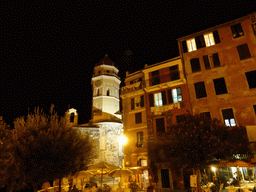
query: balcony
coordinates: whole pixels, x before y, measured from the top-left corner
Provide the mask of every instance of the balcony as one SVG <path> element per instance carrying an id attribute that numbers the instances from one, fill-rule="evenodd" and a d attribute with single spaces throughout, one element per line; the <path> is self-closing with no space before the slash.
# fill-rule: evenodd
<path id="1" fill-rule="evenodd" d="M 183 105 L 182 101 L 180 102 L 179 102 L 167 105 L 159 106 L 155 107 L 151 107 L 151 113 L 154 115 L 160 115 L 164 112 L 174 109 L 180 109 Z"/>
<path id="2" fill-rule="evenodd" d="M 145 81 L 140 81 L 133 84 L 129 85 L 128 85 L 124 87 L 121 88 L 121 94 L 124 94 L 139 90 L 145 88 Z"/>

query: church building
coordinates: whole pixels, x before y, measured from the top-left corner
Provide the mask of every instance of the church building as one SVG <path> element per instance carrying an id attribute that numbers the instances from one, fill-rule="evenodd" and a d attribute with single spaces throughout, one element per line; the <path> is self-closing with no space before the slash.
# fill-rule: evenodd
<path id="1" fill-rule="evenodd" d="M 105 161 L 111 164 L 121 167 L 123 158 L 123 147 L 119 141 L 120 137 L 123 135 L 123 131 L 122 116 L 120 111 L 120 105 L 119 90 L 121 81 L 118 75 L 118 69 L 114 65 L 113 61 L 107 55 L 103 58 L 95 65 L 92 79 L 91 81 L 93 97 L 92 100 L 92 119 L 86 124 L 78 124 L 78 114 L 75 108 L 69 109 L 66 113 L 66 117 L 69 117 L 69 122 L 73 124 L 73 128 L 77 129 L 83 134 L 89 133 L 96 142 L 96 150 L 98 154 L 97 158 L 95 159 L 93 163 L 97 163 L 101 161 Z"/>

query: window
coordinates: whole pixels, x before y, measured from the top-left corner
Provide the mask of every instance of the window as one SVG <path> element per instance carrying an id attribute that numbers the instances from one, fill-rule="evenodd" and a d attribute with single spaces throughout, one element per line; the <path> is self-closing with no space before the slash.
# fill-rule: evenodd
<path id="1" fill-rule="evenodd" d="M 135 116 L 135 123 L 137 124 L 142 123 L 142 116 L 141 111 L 140 113 L 136 113 Z"/>
<path id="2" fill-rule="evenodd" d="M 182 101 L 181 88 L 178 88 L 174 89 L 169 89 L 167 90 L 168 96 L 168 98 L 169 104 L 174 103 L 176 103 Z"/>
<path id="3" fill-rule="evenodd" d="M 139 159 L 137 163 L 138 166 L 147 166 L 147 160 L 145 159 Z"/>
<path id="4" fill-rule="evenodd" d="M 70 116 L 70 123 L 73 123 L 74 121 L 74 113 L 71 113 Z"/>
<path id="5" fill-rule="evenodd" d="M 254 111 L 256 116 L 256 105 L 253 105 Z"/>
<path id="6" fill-rule="evenodd" d="M 256 70 L 248 72 L 245 73 L 249 87 L 250 89 L 255 88 L 256 88 Z"/>
<path id="7" fill-rule="evenodd" d="M 188 52 L 194 51 L 197 50 L 195 40 L 195 38 L 191 39 L 190 39 L 186 41 L 187 43 Z"/>
<path id="8" fill-rule="evenodd" d="M 196 44 L 197 49 L 205 47 L 205 44 L 204 37 L 205 36 L 201 35 L 199 36 L 198 36 L 195 38 Z"/>
<path id="9" fill-rule="evenodd" d="M 240 23 L 239 23 L 235 25 L 233 25 L 232 24 L 231 29 L 233 36 L 233 38 L 235 38 L 239 37 L 244 36 L 244 33 Z"/>
<path id="10" fill-rule="evenodd" d="M 150 107 L 153 107 L 156 106 L 154 107 L 166 105 L 167 104 L 166 99 L 166 95 L 165 91 L 164 91 L 157 93 L 153 94 L 149 94 Z"/>
<path id="11" fill-rule="evenodd" d="M 211 55 L 204 55 L 203 58 L 205 66 L 206 69 L 210 69 L 214 67 L 219 67 L 220 65 L 220 63 L 218 53 L 215 53 Z"/>
<path id="12" fill-rule="evenodd" d="M 204 82 L 199 82 L 194 84 L 196 94 L 196 98 L 199 99 L 200 98 L 207 97 L 205 86 Z"/>
<path id="13" fill-rule="evenodd" d="M 176 120 L 178 124 L 185 121 L 186 117 L 185 115 L 177 115 L 176 118 Z"/>
<path id="14" fill-rule="evenodd" d="M 158 70 L 156 71 L 151 72 L 151 84 L 154 85 L 160 84 L 159 71 Z"/>
<path id="15" fill-rule="evenodd" d="M 195 58 L 190 60 L 192 73 L 196 72 L 201 71 L 200 62 L 199 63 L 199 58 Z"/>
<path id="16" fill-rule="evenodd" d="M 219 79 L 215 79 L 213 80 L 216 94 L 217 95 L 228 93 L 227 90 L 225 82 L 225 79 L 223 78 L 217 78 Z"/>
<path id="17" fill-rule="evenodd" d="M 165 123 L 164 118 L 159 118 L 155 120 L 156 124 L 156 133 L 159 134 L 165 133 Z"/>
<path id="18" fill-rule="evenodd" d="M 214 45 L 215 45 L 215 43 L 213 33 L 207 33 L 209 34 L 204 34 L 204 38 L 206 46 L 207 47 Z"/>
<path id="19" fill-rule="evenodd" d="M 131 110 L 132 110 L 136 108 L 144 107 L 144 95 L 142 95 L 140 96 L 135 98 L 131 98 Z"/>
<path id="20" fill-rule="evenodd" d="M 228 108 L 230 109 L 226 109 L 222 110 L 222 114 L 224 121 L 225 125 L 228 126 L 236 126 L 236 122 L 235 121 L 233 112 L 232 108 Z"/>
<path id="21" fill-rule="evenodd" d="M 243 44 L 239 46 L 237 46 L 237 50 L 240 58 L 240 60 L 245 60 L 243 59 L 251 58 L 251 55 L 247 44 Z"/>
<path id="22" fill-rule="evenodd" d="M 178 68 L 178 65 L 173 66 L 169 67 L 170 74 L 171 80 L 172 81 L 179 79 L 180 79 Z"/>
<path id="23" fill-rule="evenodd" d="M 169 169 L 161 169 L 161 176 L 162 188 L 170 188 L 170 182 L 169 173 Z"/>
<path id="24" fill-rule="evenodd" d="M 204 112 L 200 113 L 200 116 L 205 117 L 203 118 L 211 119 L 211 117 L 210 112 Z"/>
<path id="25" fill-rule="evenodd" d="M 110 90 L 108 88 L 107 93 L 106 95 L 109 96 L 110 94 Z"/>
<path id="26" fill-rule="evenodd" d="M 135 146 L 139 147 L 143 147 L 143 132 L 137 132 L 137 145 Z"/>

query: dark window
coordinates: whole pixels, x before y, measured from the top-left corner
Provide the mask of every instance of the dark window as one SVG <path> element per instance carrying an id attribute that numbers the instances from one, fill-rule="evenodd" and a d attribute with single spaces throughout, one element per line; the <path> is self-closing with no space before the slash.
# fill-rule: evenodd
<path id="1" fill-rule="evenodd" d="M 244 35 L 244 33 L 240 23 L 239 23 L 235 25 L 233 25 L 232 24 L 231 29 L 233 36 L 233 38 L 236 38 Z"/>
<path id="2" fill-rule="evenodd" d="M 151 77 L 152 75 L 151 80 L 152 85 L 155 85 L 160 84 L 159 71 L 158 70 L 156 71 L 151 72 Z"/>
<path id="3" fill-rule="evenodd" d="M 163 105 L 166 105 L 167 104 L 166 97 L 166 93 L 167 92 L 163 91 L 161 92 Z"/>
<path id="4" fill-rule="evenodd" d="M 213 56 L 213 61 L 214 67 L 219 67 L 220 65 L 220 63 L 218 53 L 214 53 Z"/>
<path id="5" fill-rule="evenodd" d="M 256 105 L 253 105 L 254 111 L 256 116 Z"/>
<path id="6" fill-rule="evenodd" d="M 164 118 L 160 118 L 156 119 L 156 130 L 157 134 L 160 134 L 165 133 L 165 123 Z"/>
<path id="7" fill-rule="evenodd" d="M 174 65 L 176 66 L 173 66 L 169 68 L 171 78 L 171 82 L 172 81 L 179 79 L 180 79 L 178 68 L 178 65 Z"/>
<path id="8" fill-rule="evenodd" d="M 196 72 L 201 71 L 200 62 L 199 63 L 199 58 L 195 58 L 190 60 L 192 72 Z"/>
<path id="9" fill-rule="evenodd" d="M 107 92 L 107 96 L 111 95 L 110 94 L 110 90 L 108 88 Z"/>
<path id="10" fill-rule="evenodd" d="M 215 39 L 215 44 L 220 43 L 220 39 L 218 33 L 218 31 L 213 31 L 214 41 Z"/>
<path id="11" fill-rule="evenodd" d="M 131 98 L 131 110 L 135 109 L 135 101 L 134 103 L 135 99 L 133 98 Z"/>
<path id="12" fill-rule="evenodd" d="M 210 68 L 209 56 L 208 55 L 204 55 L 203 58 L 205 66 L 206 69 L 210 69 L 211 67 Z"/>
<path id="13" fill-rule="evenodd" d="M 252 88 L 256 88 L 256 70 L 254 71 L 247 72 L 245 73 L 247 80 L 247 81 L 249 85 L 250 90 Z"/>
<path id="14" fill-rule="evenodd" d="M 205 44 L 204 37 L 205 36 L 201 35 L 196 37 L 195 38 L 197 49 L 202 48 L 206 46 Z"/>
<path id="15" fill-rule="evenodd" d="M 184 53 L 188 52 L 187 45 L 186 41 L 182 41 L 183 53 Z"/>
<path id="16" fill-rule="evenodd" d="M 194 84 L 196 95 L 197 100 L 199 98 L 207 97 L 205 86 L 204 82 L 199 82 Z"/>
<path id="17" fill-rule="evenodd" d="M 222 113 L 225 125 L 228 126 L 236 126 L 236 124 L 232 108 L 228 108 L 230 109 L 226 109 L 222 110 Z"/>
<path id="18" fill-rule="evenodd" d="M 71 113 L 70 116 L 70 123 L 73 123 L 74 121 L 74 113 Z"/>
<path id="19" fill-rule="evenodd" d="M 137 132 L 137 147 L 143 147 L 143 132 Z"/>
<path id="20" fill-rule="evenodd" d="M 141 97 L 140 102 L 140 106 L 143 107 L 144 107 L 144 95 L 141 95 L 140 99 Z"/>
<path id="21" fill-rule="evenodd" d="M 177 115 L 176 118 L 176 120 L 178 124 L 185 121 L 186 117 L 185 115 Z"/>
<path id="22" fill-rule="evenodd" d="M 240 58 L 240 60 L 245 60 L 243 59 L 251 58 L 251 55 L 247 44 L 243 44 L 239 46 L 237 46 L 237 50 Z"/>
<path id="23" fill-rule="evenodd" d="M 137 124 L 142 123 L 142 116 L 141 111 L 140 113 L 136 113 L 135 116 L 135 123 Z"/>
<path id="24" fill-rule="evenodd" d="M 170 183 L 169 174 L 169 170 L 167 169 L 161 169 L 161 176 L 162 188 L 170 188 Z"/>
<path id="25" fill-rule="evenodd" d="M 217 78 L 219 79 L 215 79 L 213 80 L 215 89 L 216 95 L 224 94 L 227 93 L 227 87 L 226 89 L 225 79 L 223 78 Z"/>
<path id="26" fill-rule="evenodd" d="M 211 117 L 210 112 L 204 112 L 200 113 L 200 116 L 205 117 L 203 118 L 211 119 Z"/>

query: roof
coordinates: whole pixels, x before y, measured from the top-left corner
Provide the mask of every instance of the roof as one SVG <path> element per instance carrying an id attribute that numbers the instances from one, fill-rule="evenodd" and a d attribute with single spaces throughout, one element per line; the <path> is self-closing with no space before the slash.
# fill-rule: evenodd
<path id="1" fill-rule="evenodd" d="M 103 58 L 95 65 L 98 66 L 105 64 L 103 65 L 109 65 L 113 66 L 114 64 L 114 63 L 109 57 L 108 59 L 108 54 L 105 54 L 104 58 Z"/>

